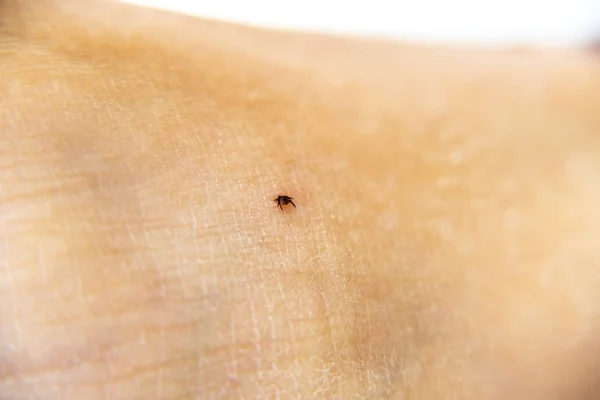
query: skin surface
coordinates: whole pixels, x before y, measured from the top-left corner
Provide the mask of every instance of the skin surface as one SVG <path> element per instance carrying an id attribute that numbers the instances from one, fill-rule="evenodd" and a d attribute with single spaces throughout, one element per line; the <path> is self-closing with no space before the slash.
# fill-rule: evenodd
<path id="1" fill-rule="evenodd" d="M 261 30 L 136 8 L 99 0 L 0 0 L 0 400 L 112 399 L 600 399 L 600 64 L 599 57 L 575 51 L 497 50 L 434 47 Z M 293 197 L 297 208 L 272 202 L 279 194 Z"/>

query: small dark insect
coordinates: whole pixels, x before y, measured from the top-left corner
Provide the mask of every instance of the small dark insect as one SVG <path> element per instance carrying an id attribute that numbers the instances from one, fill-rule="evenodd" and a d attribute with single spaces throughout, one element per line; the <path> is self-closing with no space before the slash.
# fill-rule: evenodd
<path id="1" fill-rule="evenodd" d="M 278 206 L 281 210 L 283 210 L 283 206 L 290 204 L 294 206 L 295 209 L 296 207 L 296 206 L 293 201 L 293 198 L 286 195 L 280 195 L 275 199 L 273 200 Z"/>

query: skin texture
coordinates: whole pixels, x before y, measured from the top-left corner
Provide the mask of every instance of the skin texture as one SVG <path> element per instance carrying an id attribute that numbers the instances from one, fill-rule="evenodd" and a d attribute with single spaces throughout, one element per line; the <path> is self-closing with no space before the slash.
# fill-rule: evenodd
<path id="1" fill-rule="evenodd" d="M 99 1 L 4 1 L 0 1 L 0 399 L 507 399 L 594 399 L 600 397 L 600 182 L 600 62 L 597 56 L 574 51 L 499 50 L 434 47 L 253 29 Z M 293 197 L 297 208 L 287 204 L 281 211 L 273 201 L 279 194 Z"/>

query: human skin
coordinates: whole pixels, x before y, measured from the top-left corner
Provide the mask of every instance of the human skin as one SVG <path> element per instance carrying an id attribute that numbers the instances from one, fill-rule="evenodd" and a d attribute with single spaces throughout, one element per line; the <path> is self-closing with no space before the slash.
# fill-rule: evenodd
<path id="1" fill-rule="evenodd" d="M 597 57 L 577 51 L 493 50 L 424 46 L 261 30 L 93 0 L 0 0 L 0 399 L 571 399 L 599 398 L 600 358 L 600 63 Z M 273 198 L 290 195 L 297 207 L 278 208 Z"/>

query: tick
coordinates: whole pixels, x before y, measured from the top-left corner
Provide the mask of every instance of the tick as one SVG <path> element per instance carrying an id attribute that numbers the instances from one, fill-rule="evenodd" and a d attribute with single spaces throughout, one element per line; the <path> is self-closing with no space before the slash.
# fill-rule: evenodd
<path id="1" fill-rule="evenodd" d="M 283 210 L 283 206 L 290 204 L 294 206 L 295 209 L 296 207 L 296 206 L 293 201 L 293 198 L 286 195 L 279 195 L 278 197 L 273 200 L 281 210 Z"/>

